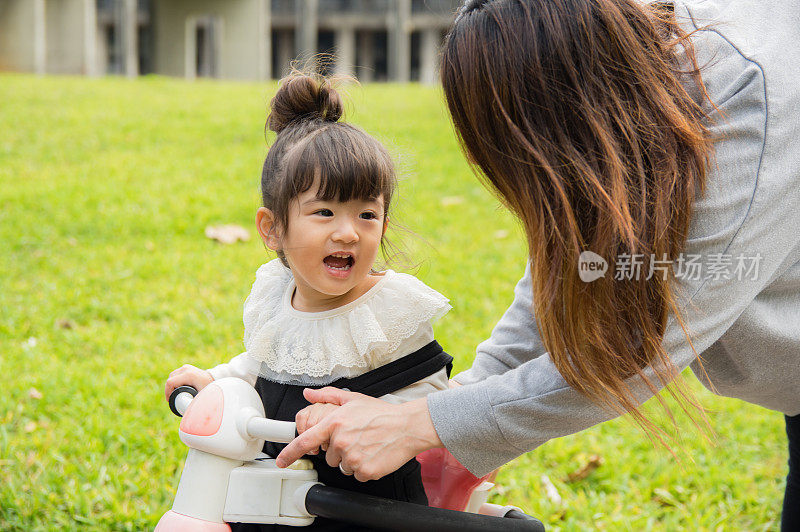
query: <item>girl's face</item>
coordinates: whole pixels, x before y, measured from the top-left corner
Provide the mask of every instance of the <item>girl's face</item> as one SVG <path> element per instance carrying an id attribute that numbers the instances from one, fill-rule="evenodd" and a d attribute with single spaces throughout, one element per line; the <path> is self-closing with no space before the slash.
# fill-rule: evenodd
<path id="1" fill-rule="evenodd" d="M 293 273 L 297 288 L 293 300 L 293 305 L 297 310 L 312 311 L 322 311 L 338 307 L 356 299 L 374 285 L 376 279 L 369 275 L 377 256 L 386 226 L 383 197 L 374 200 L 326 201 L 317 199 L 317 185 L 297 196 L 290 206 L 287 229 L 279 234 L 273 229 L 274 219 L 270 211 L 264 208 L 260 209 L 258 219 L 259 231 L 269 247 L 274 250 L 282 250 Z"/>

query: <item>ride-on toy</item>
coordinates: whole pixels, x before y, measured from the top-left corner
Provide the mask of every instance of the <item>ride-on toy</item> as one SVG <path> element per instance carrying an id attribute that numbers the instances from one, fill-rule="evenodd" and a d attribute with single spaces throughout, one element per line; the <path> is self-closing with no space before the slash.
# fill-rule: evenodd
<path id="1" fill-rule="evenodd" d="M 277 468 L 274 460 L 261 452 L 265 441 L 288 443 L 296 436 L 295 423 L 264 418 L 263 403 L 254 388 L 239 378 L 223 378 L 210 383 L 199 394 L 194 388 L 181 386 L 170 396 L 170 409 L 181 418 L 179 438 L 190 447 L 171 510 L 164 514 L 156 527 L 156 532 L 200 531 L 205 532 L 230 531 L 227 522 L 236 522 L 308 526 L 318 516 L 379 530 L 457 532 L 484 531 L 545 531 L 542 523 L 517 508 L 485 503 L 489 484 L 474 477 L 445 450 L 437 449 L 420 455 L 423 480 L 431 504 L 441 507 L 426 506 L 365 495 L 323 485 L 317 481 L 317 474 L 308 460 L 302 459 L 286 469 Z"/>

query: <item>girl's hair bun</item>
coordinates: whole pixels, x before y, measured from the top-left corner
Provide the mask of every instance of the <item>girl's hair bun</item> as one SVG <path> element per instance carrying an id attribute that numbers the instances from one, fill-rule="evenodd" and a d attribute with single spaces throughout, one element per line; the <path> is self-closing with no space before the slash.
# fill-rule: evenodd
<path id="1" fill-rule="evenodd" d="M 335 122 L 343 115 L 343 103 L 341 97 L 327 78 L 317 78 L 304 74 L 293 74 L 283 80 L 279 89 L 270 104 L 271 110 L 267 123 L 269 129 L 277 133 L 281 132 L 288 126 L 299 121 L 316 119 L 324 121 Z"/>

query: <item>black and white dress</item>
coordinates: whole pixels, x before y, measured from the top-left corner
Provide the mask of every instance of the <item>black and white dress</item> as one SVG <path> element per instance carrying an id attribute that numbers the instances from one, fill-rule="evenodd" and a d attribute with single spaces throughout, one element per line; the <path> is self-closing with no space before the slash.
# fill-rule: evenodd
<path id="1" fill-rule="evenodd" d="M 434 391 L 446 389 L 452 359 L 434 339 L 431 323 L 448 312 L 451 307 L 446 298 L 411 275 L 386 270 L 373 287 L 357 299 L 339 308 L 317 313 L 297 311 L 290 303 L 296 287 L 291 271 L 277 259 L 260 266 L 250 294 L 244 304 L 244 342 L 246 351 L 230 361 L 209 370 L 215 379 L 231 376 L 239 377 L 253 384 L 262 400 L 267 418 L 294 421 L 296 413 L 309 404 L 302 395 L 302 389 L 333 386 L 398 403 L 422 397 Z M 325 463 L 324 453 L 305 457 L 312 461 L 322 484 L 397 500 L 427 504 L 417 460 L 412 459 L 394 473 L 375 481 L 360 482 Z M 307 530 L 355 530 L 351 526 L 319 518 Z M 233 530 L 289 530 L 297 527 L 232 524 Z M 264 452 L 271 456 L 276 456 L 285 445 L 266 442 Z"/>

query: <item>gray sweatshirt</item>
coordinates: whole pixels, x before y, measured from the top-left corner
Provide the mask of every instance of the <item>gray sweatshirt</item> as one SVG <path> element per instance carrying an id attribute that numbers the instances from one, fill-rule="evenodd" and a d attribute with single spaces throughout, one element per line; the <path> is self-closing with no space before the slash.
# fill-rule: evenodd
<path id="1" fill-rule="evenodd" d="M 800 3 L 773 1 L 692 0 L 675 4 L 676 15 L 687 30 L 713 24 L 692 37 L 710 97 L 726 115 L 714 114 L 712 132 L 719 136 L 705 194 L 697 199 L 683 260 L 671 264 L 678 276 L 679 306 L 697 353 L 701 353 L 702 368 L 680 325 L 670 317 L 662 344 L 678 370 L 690 366 L 702 383 L 717 394 L 738 398 L 791 415 L 800 414 L 800 75 Z M 551 439 L 577 432 L 616 416 L 596 405 L 569 387 L 554 366 L 540 338 L 532 311 L 531 281 L 529 268 L 515 289 L 515 299 L 492 332 L 491 337 L 479 345 L 472 368 L 454 377 L 463 387 L 428 395 L 428 405 L 436 431 L 447 449 L 476 475 L 484 474 Z M 634 275 L 634 260 L 615 258 L 605 275 Z M 641 401 L 650 395 L 639 382 L 631 383 Z M 645 257 L 641 275 L 647 275 L 651 258 Z"/>

